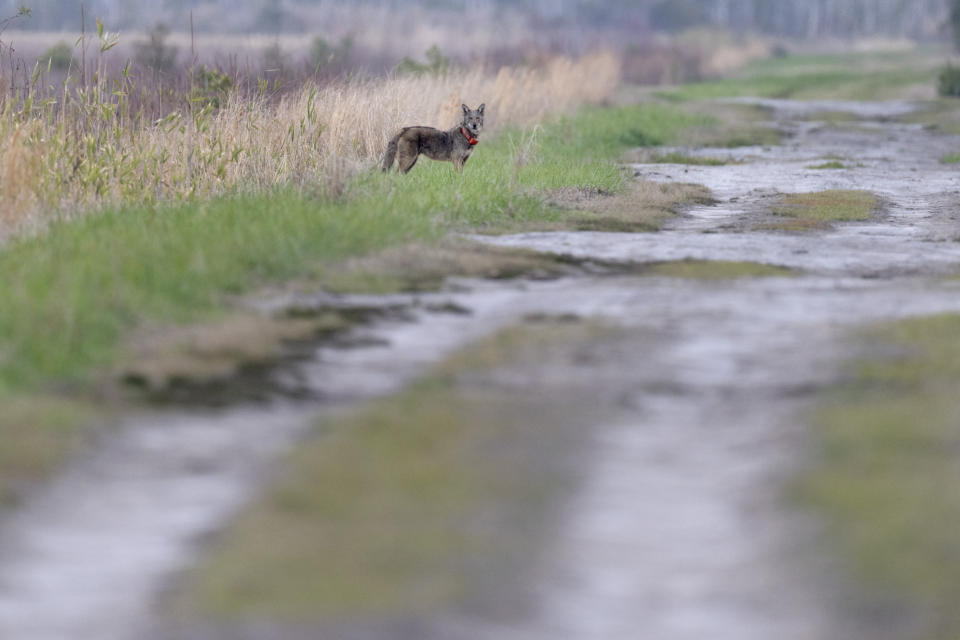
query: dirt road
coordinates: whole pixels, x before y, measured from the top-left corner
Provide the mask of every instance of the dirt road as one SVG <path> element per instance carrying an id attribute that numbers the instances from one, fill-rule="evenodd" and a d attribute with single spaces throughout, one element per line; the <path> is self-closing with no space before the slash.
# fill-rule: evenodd
<path id="1" fill-rule="evenodd" d="M 543 386 L 567 375 L 594 381 L 608 408 L 597 412 L 576 491 L 565 499 L 541 562 L 521 579 L 525 605 L 500 617 L 501 607 L 467 603 L 399 627 L 357 626 L 356 637 L 549 640 L 729 638 L 733 640 L 897 637 L 895 623 L 878 630 L 842 597 L 842 581 L 816 548 L 817 524 L 783 497 L 811 442 L 803 411 L 838 375 L 850 331 L 875 321 L 960 308 L 960 282 L 945 279 L 960 263 L 957 172 L 937 159 L 960 148 L 960 139 L 889 120 L 912 107 L 903 103 L 824 103 L 765 101 L 773 120 L 791 136 L 777 148 L 697 149 L 694 153 L 737 160 L 724 166 L 636 165 L 641 179 L 702 183 L 712 189 L 718 204 L 694 208 L 658 234 L 542 233 L 486 238 L 482 241 L 626 263 L 684 259 L 755 261 L 794 268 L 796 276 L 718 280 L 625 276 L 587 276 L 546 282 L 462 283 L 445 293 L 391 298 L 409 317 L 379 322 L 362 330 L 370 345 L 360 349 L 321 348 L 296 379 L 323 397 L 315 401 L 161 415 L 130 421 L 111 442 L 76 461 L 64 475 L 0 525 L 0 638 L 99 640 L 138 638 L 150 627 L 157 637 L 307 638 L 315 631 L 196 626 L 171 631 L 155 619 L 153 605 L 172 577 L 192 563 L 201 541 L 249 498 L 273 463 L 303 432 L 308 415 L 396 390 L 455 349 L 534 313 L 596 318 L 636 336 L 593 358 L 535 376 Z M 804 234 L 758 230 L 779 193 L 860 188 L 881 195 L 884 210 L 870 220 Z M 838 128 L 816 121 L 817 111 L 848 111 L 859 118 Z M 827 158 L 839 159 L 845 169 L 810 169 Z M 437 304 L 450 303 L 470 313 L 439 313 Z"/>

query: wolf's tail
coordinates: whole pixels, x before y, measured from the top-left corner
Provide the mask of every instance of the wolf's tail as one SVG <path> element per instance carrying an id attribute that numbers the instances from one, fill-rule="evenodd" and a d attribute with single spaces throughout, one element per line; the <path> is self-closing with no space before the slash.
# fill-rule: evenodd
<path id="1" fill-rule="evenodd" d="M 400 135 L 399 134 L 390 140 L 383 158 L 382 165 L 382 171 L 387 172 L 393 166 L 398 150 L 398 142 Z"/>

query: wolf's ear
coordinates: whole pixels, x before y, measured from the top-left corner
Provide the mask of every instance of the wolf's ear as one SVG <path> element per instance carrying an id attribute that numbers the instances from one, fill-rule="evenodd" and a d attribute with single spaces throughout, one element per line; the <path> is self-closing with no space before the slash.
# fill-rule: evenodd
<path id="1" fill-rule="evenodd" d="M 468 106 L 465 104 L 463 104 L 461 105 L 464 115 L 466 115 L 468 114 L 470 110 Z"/>
<path id="2" fill-rule="evenodd" d="M 485 104 L 486 103 L 481 103 L 483 104 L 480 104 L 477 110 L 482 116 L 484 114 Z"/>

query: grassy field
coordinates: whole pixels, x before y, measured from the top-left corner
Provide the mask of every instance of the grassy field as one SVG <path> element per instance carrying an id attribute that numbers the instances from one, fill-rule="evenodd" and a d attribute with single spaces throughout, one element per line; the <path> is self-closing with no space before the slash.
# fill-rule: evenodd
<path id="1" fill-rule="evenodd" d="M 908 53 L 833 54 L 802 55 L 755 60 L 730 77 L 722 80 L 685 85 L 657 94 L 667 99 L 680 101 L 743 96 L 802 99 L 827 98 L 831 99 L 878 100 L 917 94 L 932 97 L 936 81 L 937 69 L 943 58 L 934 52 L 921 51 Z"/>
<path id="2" fill-rule="evenodd" d="M 960 636 L 960 616 L 955 605 L 960 599 L 960 543 L 954 524 L 960 517 L 958 433 L 960 370 L 960 318 L 954 314 L 906 320 L 868 333 L 869 355 L 852 365 L 853 375 L 814 416 L 819 429 L 820 449 L 816 465 L 803 480 L 801 492 L 806 503 L 827 514 L 831 532 L 854 570 L 876 596 L 913 610 L 923 631 L 915 636 L 931 640 L 951 640 Z"/>

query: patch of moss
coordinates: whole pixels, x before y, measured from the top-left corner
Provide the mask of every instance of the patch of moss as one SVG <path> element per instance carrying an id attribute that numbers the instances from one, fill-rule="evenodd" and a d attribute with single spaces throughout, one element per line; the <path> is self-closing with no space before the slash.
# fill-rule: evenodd
<path id="1" fill-rule="evenodd" d="M 819 170 L 839 169 L 843 169 L 847 167 L 840 161 L 829 161 L 818 165 L 813 165 L 805 167 L 808 169 Z"/>
<path id="2" fill-rule="evenodd" d="M 828 229 L 833 222 L 865 220 L 870 218 L 879 207 L 879 200 L 877 196 L 867 191 L 859 190 L 826 190 L 826 191 L 785 195 L 772 210 L 773 215 L 787 218 L 783 222 L 770 225 L 766 228 L 796 231 L 806 231 Z"/>

